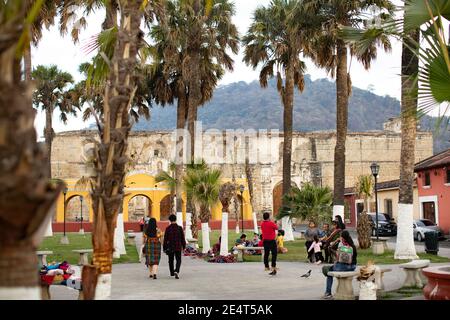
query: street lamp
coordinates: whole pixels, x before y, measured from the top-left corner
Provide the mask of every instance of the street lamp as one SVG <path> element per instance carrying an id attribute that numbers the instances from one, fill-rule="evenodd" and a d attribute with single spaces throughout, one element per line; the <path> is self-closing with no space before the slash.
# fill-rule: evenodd
<path id="1" fill-rule="evenodd" d="M 82 223 L 83 221 L 83 198 L 84 197 L 80 196 L 80 228 L 79 232 L 80 234 L 84 234 L 84 231 Z"/>
<path id="2" fill-rule="evenodd" d="M 374 189 L 375 193 L 375 197 L 376 219 L 376 235 L 377 241 L 379 240 L 378 237 L 378 210 L 377 191 L 377 177 L 379 173 L 379 166 L 376 162 L 372 163 L 370 167 L 371 169 L 372 175 L 374 176 L 375 182 Z"/>
<path id="3" fill-rule="evenodd" d="M 244 206 L 243 208 L 244 204 L 243 193 L 245 189 L 244 185 L 240 185 L 239 188 L 239 190 L 241 194 L 241 199 L 242 203 L 241 206 L 242 217 L 241 222 L 242 232 L 244 232 Z"/>
<path id="4" fill-rule="evenodd" d="M 64 200 L 64 213 L 63 230 L 63 236 L 61 239 L 60 243 L 63 244 L 69 244 L 69 241 L 66 235 L 66 197 L 68 190 L 68 189 L 66 186 L 63 190 Z"/>

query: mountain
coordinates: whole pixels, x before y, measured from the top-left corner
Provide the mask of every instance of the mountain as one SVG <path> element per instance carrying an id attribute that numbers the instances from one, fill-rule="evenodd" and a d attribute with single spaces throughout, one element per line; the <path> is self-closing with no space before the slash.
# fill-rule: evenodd
<path id="1" fill-rule="evenodd" d="M 282 129 L 283 109 L 276 86 L 276 80 L 269 81 L 268 88 L 261 88 L 259 82 L 255 81 L 250 83 L 238 82 L 219 87 L 215 92 L 212 100 L 199 109 L 198 118 L 202 123 L 204 129 L 214 128 L 219 130 L 226 129 Z M 310 76 L 305 76 L 305 89 L 303 93 L 296 91 L 294 101 L 294 112 L 293 123 L 295 131 L 310 131 L 335 130 L 336 116 L 335 106 L 336 104 L 335 83 L 326 79 L 311 80 Z M 399 116 L 400 111 L 400 104 L 397 99 L 387 96 L 378 96 L 369 91 L 353 87 L 349 103 L 349 131 L 357 131 L 382 130 L 382 124 L 390 118 Z M 167 130 L 174 129 L 176 124 L 176 106 L 154 106 L 151 111 L 151 117 L 149 121 L 142 120 L 135 124 L 133 130 Z M 434 132 L 434 153 L 450 148 L 450 133 L 443 123 L 439 132 Z M 436 119 L 425 115 L 421 120 L 421 130 L 434 130 L 436 125 Z"/>

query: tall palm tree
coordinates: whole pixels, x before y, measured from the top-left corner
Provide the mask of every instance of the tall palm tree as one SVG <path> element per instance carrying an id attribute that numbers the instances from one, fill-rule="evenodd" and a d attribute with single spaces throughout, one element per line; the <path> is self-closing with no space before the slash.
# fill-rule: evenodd
<path id="1" fill-rule="evenodd" d="M 262 68 L 260 72 L 260 83 L 262 87 L 267 87 L 269 79 L 276 76 L 277 80 L 277 88 L 281 98 L 284 110 L 283 122 L 284 132 L 283 155 L 283 195 L 289 194 L 291 187 L 291 168 L 294 92 L 295 86 L 301 93 L 304 88 L 304 62 L 300 59 L 305 47 L 306 39 L 300 28 L 290 28 L 290 18 L 298 2 L 294 0 L 273 0 L 268 7 L 260 7 L 254 12 L 253 21 L 242 41 L 245 48 L 244 61 L 255 69 L 262 63 Z M 276 74 L 273 72 L 276 67 Z M 284 73 L 284 81 L 282 75 Z"/>
<path id="2" fill-rule="evenodd" d="M 165 3 L 165 14 L 168 18 L 152 28 L 151 34 L 155 41 L 154 51 L 155 73 L 160 79 L 154 80 L 156 100 L 164 104 L 177 99 L 177 123 L 176 152 L 177 212 L 181 212 L 182 207 L 181 198 L 181 184 L 183 172 L 183 137 L 182 130 L 187 127 L 190 139 L 190 148 L 185 155 L 187 159 L 194 159 L 195 142 L 194 133 L 194 124 L 197 118 L 197 108 L 211 99 L 213 91 L 224 74 L 224 69 L 233 70 L 233 61 L 227 52 L 230 48 L 233 53 L 237 53 L 238 47 L 238 34 L 236 26 L 232 23 L 231 18 L 234 14 L 234 5 L 227 0 L 172 0 Z M 190 201 L 186 204 L 190 207 Z"/>
<path id="3" fill-rule="evenodd" d="M 345 161 L 346 140 L 348 125 L 348 104 L 351 91 L 351 80 L 348 65 L 349 54 L 353 53 L 366 69 L 370 68 L 371 62 L 377 56 L 377 46 L 371 46 L 364 51 L 359 50 L 349 50 L 354 48 L 355 44 L 349 45 L 340 34 L 341 27 L 358 27 L 374 18 L 369 9 L 377 8 L 381 12 L 380 16 L 387 16 L 393 13 L 394 5 L 388 0 L 361 1 L 357 0 L 342 1 L 338 0 L 303 0 L 297 7 L 294 16 L 301 15 L 306 11 L 314 17 L 315 21 L 321 25 L 322 30 L 311 41 L 313 59 L 317 65 L 327 70 L 332 76 L 336 76 L 336 143 L 334 157 L 334 177 L 333 216 L 340 215 L 344 218 Z M 387 37 L 380 43 L 384 50 L 390 50 L 390 44 Z"/>
<path id="4" fill-rule="evenodd" d="M 202 225 L 202 239 L 203 247 L 202 252 L 206 253 L 210 250 L 209 229 L 208 223 L 211 217 L 211 207 L 215 205 L 219 199 L 220 184 L 221 170 L 207 169 L 205 170 L 189 170 L 184 178 L 184 184 L 186 192 L 191 195 L 193 203 L 199 208 L 199 215 Z"/>
<path id="5" fill-rule="evenodd" d="M 49 158 L 49 171 L 48 173 L 51 178 L 51 154 L 52 142 L 54 137 L 53 122 L 52 120 L 54 111 L 59 109 L 60 113 L 60 120 L 66 125 L 69 114 L 76 115 L 76 109 L 79 108 L 79 99 L 78 92 L 69 87 L 74 81 L 71 73 L 60 71 L 56 65 L 46 66 L 39 65 L 32 72 L 32 77 L 35 81 L 36 85 L 36 89 L 33 95 L 33 104 L 36 109 L 42 108 L 45 111 L 46 119 L 44 131 L 45 142 Z"/>
<path id="6" fill-rule="evenodd" d="M 7 0 L 0 2 L 0 159 L 0 230 L 0 299 L 40 299 L 41 295 L 38 276 L 36 272 L 37 260 L 35 251 L 43 237 L 47 225 L 51 218 L 49 209 L 56 200 L 63 187 L 60 183 L 50 181 L 46 151 L 39 147 L 34 126 L 35 112 L 32 106 L 32 91 L 28 83 L 22 82 L 21 59 L 25 45 L 30 41 L 31 25 L 41 7 L 41 2 Z M 33 10 L 29 10 L 29 4 L 33 4 Z"/>
<path id="7" fill-rule="evenodd" d="M 100 140 L 96 145 L 94 163 L 97 173 L 96 180 L 91 193 L 94 214 L 92 239 L 94 252 L 93 257 L 93 266 L 83 267 L 83 276 L 90 280 L 86 283 L 87 299 L 106 299 L 110 297 L 111 291 L 111 279 L 113 248 L 113 237 L 117 216 L 124 194 L 124 183 L 128 134 L 131 128 L 130 123 L 129 113 L 137 88 L 136 75 L 137 57 L 139 49 L 143 45 L 142 33 L 140 26 L 143 20 L 146 1 L 138 1 L 119 0 L 120 25 L 115 21 L 111 22 L 117 29 L 117 38 L 109 71 L 108 84 L 105 89 L 103 101 L 103 116 L 98 124 Z M 107 6 L 107 10 L 117 10 Z"/>

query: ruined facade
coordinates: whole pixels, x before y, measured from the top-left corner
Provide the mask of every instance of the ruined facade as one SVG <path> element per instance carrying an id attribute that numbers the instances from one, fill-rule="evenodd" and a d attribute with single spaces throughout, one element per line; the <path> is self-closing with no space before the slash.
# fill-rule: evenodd
<path id="1" fill-rule="evenodd" d="M 248 158 L 253 178 L 254 202 L 253 211 L 272 210 L 281 202 L 278 196 L 282 178 L 282 166 L 283 134 L 278 132 L 229 132 L 212 130 L 198 134 L 196 141 L 196 158 L 204 158 L 208 164 L 222 170 L 224 178 L 242 181 L 245 177 L 245 158 Z M 395 180 L 399 178 L 401 138 L 396 126 L 386 125 L 383 131 L 348 133 L 346 148 L 346 187 L 354 186 L 358 176 L 364 174 L 370 174 L 370 163 L 377 162 L 380 166 L 379 181 Z M 293 134 L 292 181 L 298 187 L 307 181 L 318 185 L 333 187 L 333 165 L 335 141 L 336 137 L 335 132 L 322 132 L 298 133 Z M 72 131 L 57 134 L 53 142 L 52 157 L 52 173 L 55 178 L 74 180 L 94 174 L 89 160 L 92 155 L 92 139 L 96 138 L 96 131 Z M 135 132 L 130 133 L 128 150 L 130 159 L 129 174 L 136 172 L 154 177 L 161 170 L 168 170 L 169 163 L 174 160 L 175 148 L 175 137 L 173 132 L 167 131 Z M 416 163 L 433 154 L 433 141 L 431 132 L 418 132 L 416 143 Z M 135 202 L 134 206 L 143 206 Z"/>

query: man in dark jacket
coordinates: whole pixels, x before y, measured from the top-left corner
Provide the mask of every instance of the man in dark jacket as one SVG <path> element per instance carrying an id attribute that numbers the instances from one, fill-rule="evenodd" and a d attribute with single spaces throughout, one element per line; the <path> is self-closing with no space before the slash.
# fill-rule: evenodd
<path id="1" fill-rule="evenodd" d="M 186 245 L 184 233 L 182 227 L 176 223 L 176 216 L 172 214 L 169 217 L 170 224 L 167 228 L 164 235 L 164 239 L 163 248 L 164 252 L 168 255 L 169 261 L 169 267 L 171 276 L 175 276 L 176 279 L 179 279 L 179 274 L 180 270 L 181 262 L 182 251 L 185 249 Z M 176 260 L 176 266 L 174 269 L 174 257 Z"/>

